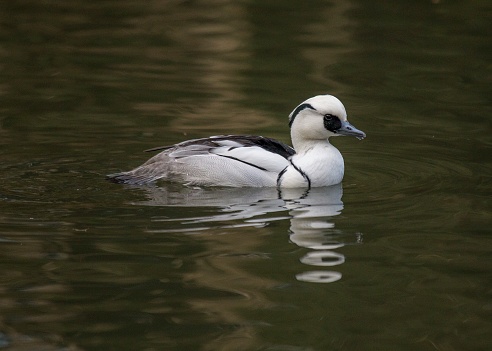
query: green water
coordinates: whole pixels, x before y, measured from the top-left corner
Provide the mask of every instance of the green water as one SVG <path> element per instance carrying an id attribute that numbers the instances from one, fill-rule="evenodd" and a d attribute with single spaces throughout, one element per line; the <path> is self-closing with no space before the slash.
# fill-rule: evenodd
<path id="1" fill-rule="evenodd" d="M 270 351 L 379 350 L 488 350 L 492 342 L 492 234 L 491 229 L 492 118 L 492 6 L 489 1 L 231 1 L 2 1 L 0 12 L 0 350 L 266 350 Z M 341 137 L 333 141 L 345 157 L 346 175 L 342 185 L 303 193 L 270 189 L 202 189 L 162 184 L 158 187 L 126 187 L 106 182 L 103 175 L 135 167 L 151 156 L 140 151 L 197 137 L 220 134 L 258 134 L 289 142 L 287 116 L 298 103 L 319 93 L 333 93 L 344 102 L 351 122 L 369 135 L 363 141 Z"/>

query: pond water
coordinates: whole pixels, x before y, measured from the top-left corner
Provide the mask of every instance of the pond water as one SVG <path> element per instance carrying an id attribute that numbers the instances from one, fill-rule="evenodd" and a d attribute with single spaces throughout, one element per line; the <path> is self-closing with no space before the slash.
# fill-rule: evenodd
<path id="1" fill-rule="evenodd" d="M 489 0 L 463 1 L 254 1 L 49 1 L 3 1 L 0 5 L 0 247 L 0 349 L 33 350 L 488 350 L 492 342 L 492 233 L 491 229 L 492 119 L 492 6 Z M 264 189 L 191 188 L 170 184 L 141 187 L 121 186 L 104 181 L 104 174 L 131 169 L 151 156 L 140 151 L 193 138 L 222 134 L 259 134 L 290 143 L 286 116 L 304 99 L 322 93 L 333 93 L 345 103 L 351 123 L 367 133 L 367 139 L 337 138 L 333 142 L 345 156 L 346 172 L 343 184 L 308 192 Z"/>

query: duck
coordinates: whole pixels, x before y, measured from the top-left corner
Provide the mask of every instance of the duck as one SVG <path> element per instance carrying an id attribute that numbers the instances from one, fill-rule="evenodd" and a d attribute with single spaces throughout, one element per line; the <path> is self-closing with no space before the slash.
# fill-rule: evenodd
<path id="1" fill-rule="evenodd" d="M 184 141 L 174 145 L 153 148 L 145 151 L 152 152 L 161 151 L 141 165 L 130 171 L 106 175 L 107 180 L 116 183 L 135 185 L 151 184 L 160 180 L 181 183 L 185 186 L 253 187 L 301 188 L 324 187 L 341 183 L 344 175 L 344 160 L 339 150 L 329 142 L 330 137 L 352 136 L 360 140 L 366 137 L 365 133 L 348 122 L 346 110 L 341 101 L 333 95 L 317 95 L 306 100 L 297 106 L 289 115 L 289 123 L 292 147 L 272 138 L 252 135 L 220 135 Z"/>

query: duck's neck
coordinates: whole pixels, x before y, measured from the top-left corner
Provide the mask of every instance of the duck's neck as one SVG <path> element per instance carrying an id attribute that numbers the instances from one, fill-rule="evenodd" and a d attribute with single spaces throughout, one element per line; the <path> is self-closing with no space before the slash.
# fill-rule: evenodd
<path id="1" fill-rule="evenodd" d="M 332 146 L 329 141 L 328 139 L 309 139 L 303 138 L 297 135 L 294 134 L 296 133 L 291 133 L 292 145 L 296 152 L 296 154 L 304 154 L 311 150 L 316 146 L 322 146 L 320 145 L 328 146 Z"/>

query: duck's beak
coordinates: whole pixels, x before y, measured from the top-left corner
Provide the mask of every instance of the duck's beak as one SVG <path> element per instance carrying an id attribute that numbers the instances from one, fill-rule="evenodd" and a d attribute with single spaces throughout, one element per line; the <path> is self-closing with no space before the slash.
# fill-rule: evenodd
<path id="1" fill-rule="evenodd" d="M 366 135 L 363 131 L 359 130 L 352 125 L 347 121 L 341 121 L 341 126 L 340 128 L 336 130 L 336 134 L 342 135 L 345 136 L 353 136 L 360 140 L 366 137 Z"/>

